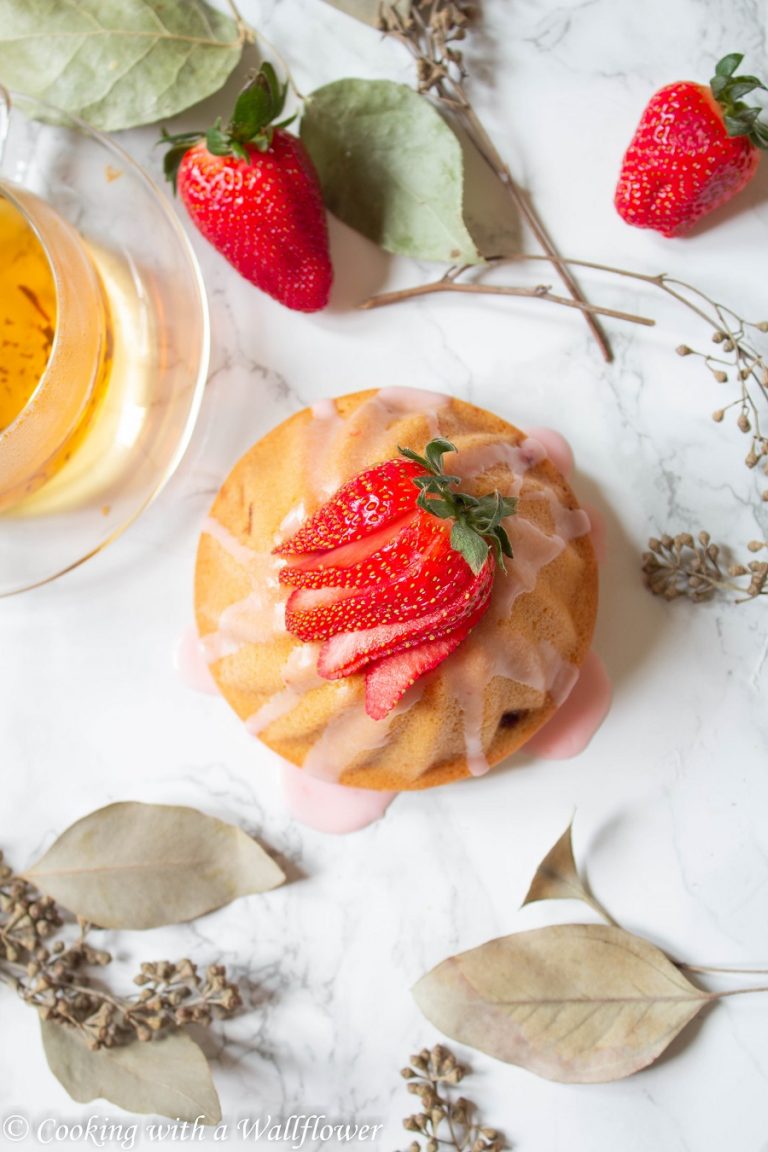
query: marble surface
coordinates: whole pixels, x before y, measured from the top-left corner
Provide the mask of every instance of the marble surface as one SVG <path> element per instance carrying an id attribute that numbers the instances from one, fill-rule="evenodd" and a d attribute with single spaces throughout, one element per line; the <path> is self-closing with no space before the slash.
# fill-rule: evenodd
<path id="1" fill-rule="evenodd" d="M 56 584 L 0 603 L 0 839 L 9 859 L 20 869 L 84 812 L 118 799 L 190 804 L 242 825 L 272 849 L 288 869 L 290 884 L 180 928 L 109 937 L 124 975 L 138 959 L 189 954 L 202 962 L 223 958 L 246 982 L 248 1011 L 210 1036 L 225 1120 L 305 1112 L 383 1124 L 375 1148 L 407 1147 L 400 1121 L 411 1105 L 397 1072 L 409 1053 L 440 1038 L 414 1007 L 408 988 L 433 963 L 497 935 L 591 915 L 579 905 L 519 906 L 536 863 L 577 810 L 575 846 L 598 896 L 621 922 L 690 962 L 768 966 L 768 778 L 766 774 L 768 651 L 763 604 L 667 605 L 648 596 L 639 579 L 638 554 L 652 531 L 701 527 L 739 543 L 766 534 L 768 505 L 759 503 L 759 479 L 740 464 L 745 447 L 733 425 L 708 420 L 722 393 L 697 363 L 674 356 L 675 345 L 708 341 L 698 322 L 640 286 L 594 274 L 582 278 L 593 300 L 657 317 L 654 330 L 608 323 L 616 363 L 604 365 L 579 316 L 543 303 L 432 298 L 364 315 L 351 306 L 374 290 L 418 282 L 435 270 L 387 257 L 337 223 L 331 224 L 337 281 L 330 309 L 312 317 L 291 314 L 246 285 L 197 235 L 190 235 L 208 286 L 213 322 L 213 362 L 201 417 L 184 463 L 154 506 L 107 552 Z M 234 461 L 249 444 L 301 405 L 359 388 L 396 383 L 447 391 L 497 411 L 521 426 L 556 425 L 575 446 L 577 492 L 607 517 L 608 543 L 596 644 L 616 686 L 612 713 L 586 753 L 568 762 L 536 762 L 524 755 L 482 779 L 399 798 L 379 823 L 348 837 L 333 838 L 298 826 L 284 810 L 276 758 L 243 730 L 223 701 L 191 691 L 174 671 L 174 651 L 191 617 L 191 577 L 197 537 L 208 504 Z M 752 71 L 766 71 L 765 25 L 757 5 L 746 0 L 565 1 L 485 0 L 482 30 L 468 43 L 476 108 L 518 178 L 526 184 L 563 253 L 651 272 L 677 272 L 753 317 L 768 316 L 768 289 L 757 262 L 768 241 L 768 164 L 739 201 L 688 239 L 672 241 L 624 226 L 610 206 L 617 166 L 647 95 L 673 78 L 707 77 L 716 58 L 738 47 Z M 727 999 L 707 1012 L 654 1068 L 614 1086 L 565 1087 L 461 1049 L 476 1072 L 465 1088 L 520 1152 L 764 1152 L 768 1147 L 768 995 Z M 242 0 L 242 10 L 282 52 L 303 92 L 347 74 L 408 80 L 410 63 L 398 48 L 315 0 Z M 104 1102 L 76 1106 L 47 1072 L 31 1012 L 6 991 L 2 996 L 0 1115 L 129 1120 Z M 158 175 L 154 128 L 123 134 L 125 146 Z M 553 281 L 545 270 L 510 270 L 509 282 Z M 155 1147 L 145 1130 L 133 1146 Z"/>

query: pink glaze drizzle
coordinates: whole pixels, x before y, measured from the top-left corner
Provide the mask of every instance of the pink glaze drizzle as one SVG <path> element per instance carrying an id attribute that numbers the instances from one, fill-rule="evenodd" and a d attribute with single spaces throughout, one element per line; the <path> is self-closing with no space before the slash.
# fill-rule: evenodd
<path id="1" fill-rule="evenodd" d="M 526 750 L 543 759 L 566 759 L 577 755 L 584 751 L 601 725 L 610 708 L 612 689 L 606 670 L 599 656 L 593 651 L 588 654 L 572 692 L 554 715 L 526 744 Z"/>
<path id="2" fill-rule="evenodd" d="M 198 632 L 194 624 L 190 624 L 184 630 L 177 645 L 174 655 L 174 666 L 182 682 L 189 687 L 202 693 L 218 695 L 218 687 L 207 664 Z"/>
<path id="3" fill-rule="evenodd" d="M 354 788 L 319 779 L 285 761 L 282 766 L 282 781 L 286 804 L 292 816 L 300 822 L 318 831 L 334 834 L 344 834 L 359 830 L 381 818 L 397 793 Z"/>
<path id="4" fill-rule="evenodd" d="M 539 442 L 543 447 L 548 458 L 567 481 L 572 476 L 574 465 L 574 454 L 570 443 L 556 430 L 546 427 L 537 427 L 529 430 L 528 435 Z"/>

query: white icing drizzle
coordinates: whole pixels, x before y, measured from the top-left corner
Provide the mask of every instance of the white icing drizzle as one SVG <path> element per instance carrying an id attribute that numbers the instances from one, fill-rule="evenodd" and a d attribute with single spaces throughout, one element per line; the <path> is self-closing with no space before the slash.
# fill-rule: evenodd
<path id="1" fill-rule="evenodd" d="M 508 616 L 518 595 L 534 590 L 539 572 L 562 552 L 567 542 L 590 531 L 589 518 L 583 510 L 568 510 L 552 492 L 531 493 L 532 497 L 549 501 L 555 531 L 549 535 L 527 520 L 515 515 L 505 522 L 515 556 L 506 576 L 496 581 L 490 607 L 480 624 L 442 671 L 462 711 L 467 764 L 476 776 L 489 770 L 483 742 L 483 706 L 488 683 L 498 675 L 550 694 L 558 706 L 568 695 L 579 674 L 546 641 L 533 648 L 528 642 L 498 642 L 498 621 Z M 428 418 L 431 437 L 440 434 L 439 411 L 449 400 L 442 394 L 390 387 L 370 398 L 347 419 L 340 417 L 332 400 L 315 403 L 307 432 L 306 459 L 313 472 L 307 478 L 308 491 L 321 503 L 343 482 L 332 466 L 341 446 L 350 476 L 386 452 L 387 434 L 393 423 L 404 416 L 419 412 Z M 262 643 L 285 631 L 284 604 L 288 591 L 278 584 L 279 558 L 246 547 L 214 519 L 209 519 L 203 527 L 248 574 L 252 589 L 247 597 L 223 610 L 217 630 L 202 639 L 209 662 L 251 643 Z M 415 685 L 384 720 L 371 720 L 352 685 L 343 681 L 338 690 L 340 709 L 306 756 L 303 769 L 320 780 L 335 781 L 360 753 L 385 746 L 393 721 L 419 699 L 422 687 Z M 509 495 L 520 495 L 526 473 L 548 456 L 544 444 L 530 436 L 517 445 L 497 441 L 470 447 L 451 458 L 450 469 L 465 479 L 474 478 L 503 463 L 514 476 Z M 301 644 L 293 649 L 281 672 L 284 685 L 245 724 L 255 736 L 275 720 L 289 713 L 307 692 L 326 682 L 316 672 L 317 647 Z M 278 539 L 291 534 L 307 516 L 304 504 L 290 510 L 279 527 Z"/>
<path id="2" fill-rule="evenodd" d="M 203 532 L 216 540 L 225 551 L 247 574 L 251 588 L 247 596 L 227 606 L 220 615 L 217 628 L 200 639 L 206 661 L 211 663 L 238 651 L 247 644 L 266 642 L 285 630 L 284 605 L 288 590 L 279 585 L 278 574 L 280 561 L 270 553 L 259 552 L 244 544 L 212 516 L 204 522 Z"/>
<path id="3" fill-rule="evenodd" d="M 270 697 L 260 709 L 246 720 L 246 728 L 253 735 L 258 735 L 274 721 L 287 714 L 300 702 L 304 694 L 328 682 L 317 674 L 317 661 L 319 646 L 312 644 L 301 644 L 293 649 L 281 670 L 281 677 L 285 685 L 283 689 Z"/>
<path id="4" fill-rule="evenodd" d="M 311 470 L 307 476 L 308 485 L 320 502 L 336 491 L 343 481 L 335 462 L 342 454 L 339 450 L 343 444 L 347 475 L 354 475 L 381 458 L 387 449 L 388 432 L 393 423 L 407 415 L 422 414 L 427 418 L 430 438 L 440 435 L 439 412 L 449 401 L 449 397 L 439 393 L 413 389 L 393 387 L 382 389 L 363 403 L 346 420 L 339 416 L 333 401 L 322 401 L 312 407 L 313 419 L 308 430 L 307 465 Z"/>
<path id="5" fill-rule="evenodd" d="M 566 699 L 578 679 L 578 668 L 563 659 L 552 645 L 545 641 L 533 647 L 528 641 L 514 639 L 501 644 L 486 632 L 481 637 L 479 628 L 466 643 L 461 659 L 444 665 L 443 674 L 462 711 L 467 766 L 472 775 L 482 775 L 490 769 L 483 739 L 484 702 L 487 686 L 495 676 L 506 678 L 551 696 L 557 707 Z"/>
<path id="6" fill-rule="evenodd" d="M 298 504 L 291 508 L 281 522 L 275 535 L 274 541 L 276 546 L 297 532 L 306 518 L 308 513 L 302 500 Z"/>
<path id="7" fill-rule="evenodd" d="M 446 470 L 460 476 L 464 479 L 474 479 L 499 465 L 504 465 L 512 472 L 514 479 L 513 485 L 504 495 L 518 496 L 522 488 L 523 480 L 526 472 L 547 457 L 546 449 L 539 441 L 529 437 L 516 446 L 503 441 L 498 441 L 475 445 L 461 451 L 454 456 L 450 456 L 446 462 Z"/>
<path id="8" fill-rule="evenodd" d="M 303 763 L 303 769 L 315 777 L 327 781 L 338 781 L 342 773 L 360 753 L 376 750 L 386 744 L 390 729 L 396 717 L 409 710 L 419 700 L 423 688 L 417 683 L 405 694 L 395 708 L 383 720 L 374 720 L 366 713 L 362 699 L 354 697 L 352 685 L 345 681 L 341 686 L 341 692 L 348 697 L 353 697 L 325 728 L 320 738 L 309 751 Z"/>
<path id="9" fill-rule="evenodd" d="M 547 501 L 553 518 L 555 535 L 567 542 L 580 537 L 589 533 L 592 527 L 588 513 L 583 508 L 569 509 L 557 498 L 556 494 L 550 491 L 530 493 L 531 500 Z"/>
<path id="10" fill-rule="evenodd" d="M 554 530 L 551 535 L 518 515 L 504 520 L 514 555 L 506 574 L 496 577 L 490 608 L 480 623 L 453 658 L 443 665 L 443 675 L 461 710 L 468 769 L 474 775 L 484 774 L 489 768 L 483 741 L 483 715 L 486 690 L 493 677 L 500 676 L 549 694 L 558 707 L 567 697 L 578 679 L 578 669 L 563 659 L 548 641 L 532 647 L 529 642 L 500 640 L 498 623 L 508 617 L 518 596 L 535 588 L 540 571 L 563 551 L 569 541 L 590 532 L 589 518 L 583 510 L 566 508 L 553 491 L 532 492 L 529 498 L 547 501 L 551 512 Z M 449 468 L 466 479 L 473 478 L 500 464 L 506 465 L 515 477 L 509 495 L 520 495 L 526 472 L 547 457 L 546 449 L 538 440 L 529 437 L 516 446 L 498 442 L 476 446 L 458 454 Z"/>
<path id="11" fill-rule="evenodd" d="M 334 401 L 326 399 L 316 402 L 311 408 L 312 419 L 306 434 L 306 445 L 304 457 L 306 487 L 319 504 L 335 492 L 343 481 L 333 465 L 336 448 L 344 430 L 345 420 L 339 415 Z M 292 511 L 286 519 L 292 516 Z"/>

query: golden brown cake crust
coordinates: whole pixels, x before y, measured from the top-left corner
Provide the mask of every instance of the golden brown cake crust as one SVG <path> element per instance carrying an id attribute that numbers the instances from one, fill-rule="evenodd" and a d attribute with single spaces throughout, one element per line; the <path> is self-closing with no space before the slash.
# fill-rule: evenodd
<path id="1" fill-rule="evenodd" d="M 460 453 L 447 461 L 477 458 L 491 464 L 466 485 L 473 492 L 514 489 L 514 477 L 497 446 L 514 450 L 531 444 L 522 432 L 491 413 L 464 402 L 435 395 L 436 411 L 403 411 L 405 390 L 354 393 L 325 404 L 319 411 L 301 410 L 267 434 L 238 462 L 220 490 L 199 543 L 195 577 L 196 621 L 216 683 L 233 709 L 266 744 L 285 759 L 348 785 L 395 791 L 428 787 L 470 776 L 472 734 L 466 728 L 472 693 L 485 688 L 475 730 L 488 764 L 496 764 L 522 746 L 555 711 L 558 675 L 581 666 L 590 646 L 597 606 L 597 568 L 590 535 L 563 533 L 562 524 L 579 507 L 569 485 L 546 457 L 526 463 L 516 516 L 509 522 L 522 539 L 513 562 L 534 586 L 515 595 L 502 581 L 521 578 L 497 572 L 491 606 L 485 619 L 450 658 L 410 690 L 416 702 L 382 722 L 364 717 L 362 674 L 339 681 L 317 681 L 312 672 L 316 651 L 280 630 L 281 596 L 276 583 L 277 561 L 270 556 L 274 544 L 297 529 L 300 515 L 312 512 L 337 485 L 371 464 L 396 456 L 398 443 L 420 449 L 437 432 L 456 444 Z M 533 686 L 497 672 L 533 654 L 551 670 L 552 684 Z M 550 541 L 564 537 L 560 552 L 537 569 Z"/>

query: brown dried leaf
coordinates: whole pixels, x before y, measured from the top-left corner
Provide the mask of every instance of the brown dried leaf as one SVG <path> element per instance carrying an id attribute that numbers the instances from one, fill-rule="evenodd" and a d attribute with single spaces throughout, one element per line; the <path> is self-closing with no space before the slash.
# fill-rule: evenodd
<path id="1" fill-rule="evenodd" d="M 593 897 L 582 880 L 575 862 L 572 843 L 573 820 L 567 829 L 541 861 L 521 906 L 547 899 L 577 899 L 584 902 L 610 923 L 616 923 Z"/>
<path id="2" fill-rule="evenodd" d="M 574 1083 L 605 1082 L 624 1078 L 651 1064 L 713 997 L 692 985 L 658 948 L 641 938 L 609 925 L 562 925 L 503 937 L 443 961 L 416 984 L 413 994 L 421 1010 L 434 1025 L 451 1038 L 555 1081 Z"/>
<path id="3" fill-rule="evenodd" d="M 100 927 L 140 929 L 191 920 L 244 895 L 266 891 L 279 885 L 286 879 L 281 869 L 251 837 L 235 826 L 187 807 L 121 802 L 94 811 L 72 825 L 24 875 L 42 891 L 80 917 Z"/>
<path id="4" fill-rule="evenodd" d="M 207 1061 L 198 1045 L 186 1033 L 178 1032 L 148 1043 L 135 1042 L 122 1046 L 91 1051 L 74 1027 L 50 1020 L 40 1022 L 45 1053 L 49 1066 L 73 1100 L 84 1103 L 100 1097 L 130 1112 L 155 1114 L 192 1122 L 197 1118 L 201 1123 L 216 1124 L 221 1120 L 220 1104 Z"/>
<path id="5" fill-rule="evenodd" d="M 395 9 L 403 16 L 407 16 L 410 9 L 410 0 L 368 0 L 326 0 L 326 3 L 355 18 L 374 27 L 378 27 L 382 11 L 388 7 Z"/>

